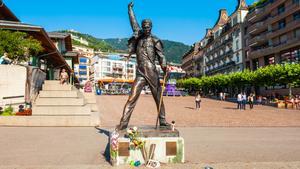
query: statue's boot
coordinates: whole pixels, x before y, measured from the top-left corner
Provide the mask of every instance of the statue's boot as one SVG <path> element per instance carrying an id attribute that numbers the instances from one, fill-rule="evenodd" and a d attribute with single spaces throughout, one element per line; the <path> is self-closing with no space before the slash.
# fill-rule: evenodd
<path id="1" fill-rule="evenodd" d="M 160 119 L 160 128 L 172 129 L 171 128 L 171 124 L 170 124 L 164 119 Z"/>

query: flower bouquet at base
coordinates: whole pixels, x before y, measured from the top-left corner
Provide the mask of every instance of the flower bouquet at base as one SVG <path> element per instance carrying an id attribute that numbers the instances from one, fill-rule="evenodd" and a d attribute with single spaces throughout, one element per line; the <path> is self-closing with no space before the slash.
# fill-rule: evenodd
<path id="1" fill-rule="evenodd" d="M 143 149 L 145 142 L 140 139 L 140 134 L 139 136 L 138 128 L 136 127 L 132 127 L 134 128 L 129 128 L 127 131 L 127 136 L 129 137 L 130 141 L 130 149 L 132 150 Z"/>

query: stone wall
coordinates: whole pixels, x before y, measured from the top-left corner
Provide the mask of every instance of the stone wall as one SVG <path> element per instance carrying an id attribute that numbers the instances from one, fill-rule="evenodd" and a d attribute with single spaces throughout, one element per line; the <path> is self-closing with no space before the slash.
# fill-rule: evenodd
<path id="1" fill-rule="evenodd" d="M 26 75 L 26 67 L 15 65 L 0 65 L 0 106 L 2 106 L 6 104 L 9 104 L 25 102 L 25 95 Z M 11 99 L 4 99 L 2 98 L 9 97 L 14 97 L 16 96 L 24 96 L 19 98 Z"/>
<path id="2" fill-rule="evenodd" d="M 42 71 L 37 68 L 33 67 L 28 67 L 16 65 L 0 65 L 0 106 L 2 106 L 10 104 L 17 104 L 15 105 L 24 104 L 25 102 L 29 103 L 34 100 L 42 86 L 43 83 L 46 78 L 46 74 Z"/>

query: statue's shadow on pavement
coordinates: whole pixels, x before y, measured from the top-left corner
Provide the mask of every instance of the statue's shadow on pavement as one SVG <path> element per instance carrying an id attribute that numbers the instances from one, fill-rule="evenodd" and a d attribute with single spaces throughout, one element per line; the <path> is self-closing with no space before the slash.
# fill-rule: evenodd
<path id="1" fill-rule="evenodd" d="M 101 153 L 101 155 L 103 155 L 106 161 L 109 162 L 110 162 L 110 148 L 109 144 L 110 140 L 109 141 L 110 137 L 110 134 L 111 132 L 105 129 L 102 129 L 98 127 L 95 127 L 101 135 L 106 135 L 107 137 L 107 141 L 108 139 L 107 143 L 104 153 Z"/>

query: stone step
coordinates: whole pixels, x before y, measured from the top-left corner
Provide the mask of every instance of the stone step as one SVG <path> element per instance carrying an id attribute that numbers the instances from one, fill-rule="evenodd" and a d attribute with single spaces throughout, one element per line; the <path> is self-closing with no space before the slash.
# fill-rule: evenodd
<path id="1" fill-rule="evenodd" d="M 52 91 L 70 91 L 74 88 L 73 87 L 72 85 L 68 85 L 52 84 L 44 84 L 42 88 L 43 90 Z"/>
<path id="2" fill-rule="evenodd" d="M 54 116 L 60 116 L 83 115 L 91 115 L 91 107 L 88 105 L 84 105 L 86 106 L 33 106 L 32 111 L 33 109 L 32 114 L 34 116 L 44 116 L 49 115 Z"/>
<path id="3" fill-rule="evenodd" d="M 96 96 L 95 93 L 91 92 L 93 93 L 83 93 L 83 95 L 87 98 L 91 97 L 95 97 Z"/>
<path id="4" fill-rule="evenodd" d="M 56 80 L 46 80 L 45 79 L 44 84 L 48 84 L 53 85 L 60 84 L 60 81 Z"/>
<path id="5" fill-rule="evenodd" d="M 73 90 L 71 91 L 50 91 L 44 90 L 46 91 L 40 91 L 39 96 L 41 98 L 77 98 L 78 96 L 78 91 Z"/>
<path id="6" fill-rule="evenodd" d="M 85 105 L 85 102 L 83 98 L 38 98 L 35 103 L 36 106 L 81 106 Z"/>
<path id="7" fill-rule="evenodd" d="M 91 109 L 92 112 L 98 112 L 98 108 L 97 104 L 88 104 L 90 103 L 86 104 L 89 105 Z"/>
<path id="8" fill-rule="evenodd" d="M 0 125 L 3 126 L 24 126 L 28 127 L 33 126 L 46 126 L 53 127 L 51 126 L 58 127 L 84 127 L 95 126 L 99 126 L 99 119 L 92 119 L 98 116 L 2 116 L 0 119 Z"/>
<path id="9" fill-rule="evenodd" d="M 96 104 L 96 98 L 85 98 L 86 103 L 91 104 Z"/>

